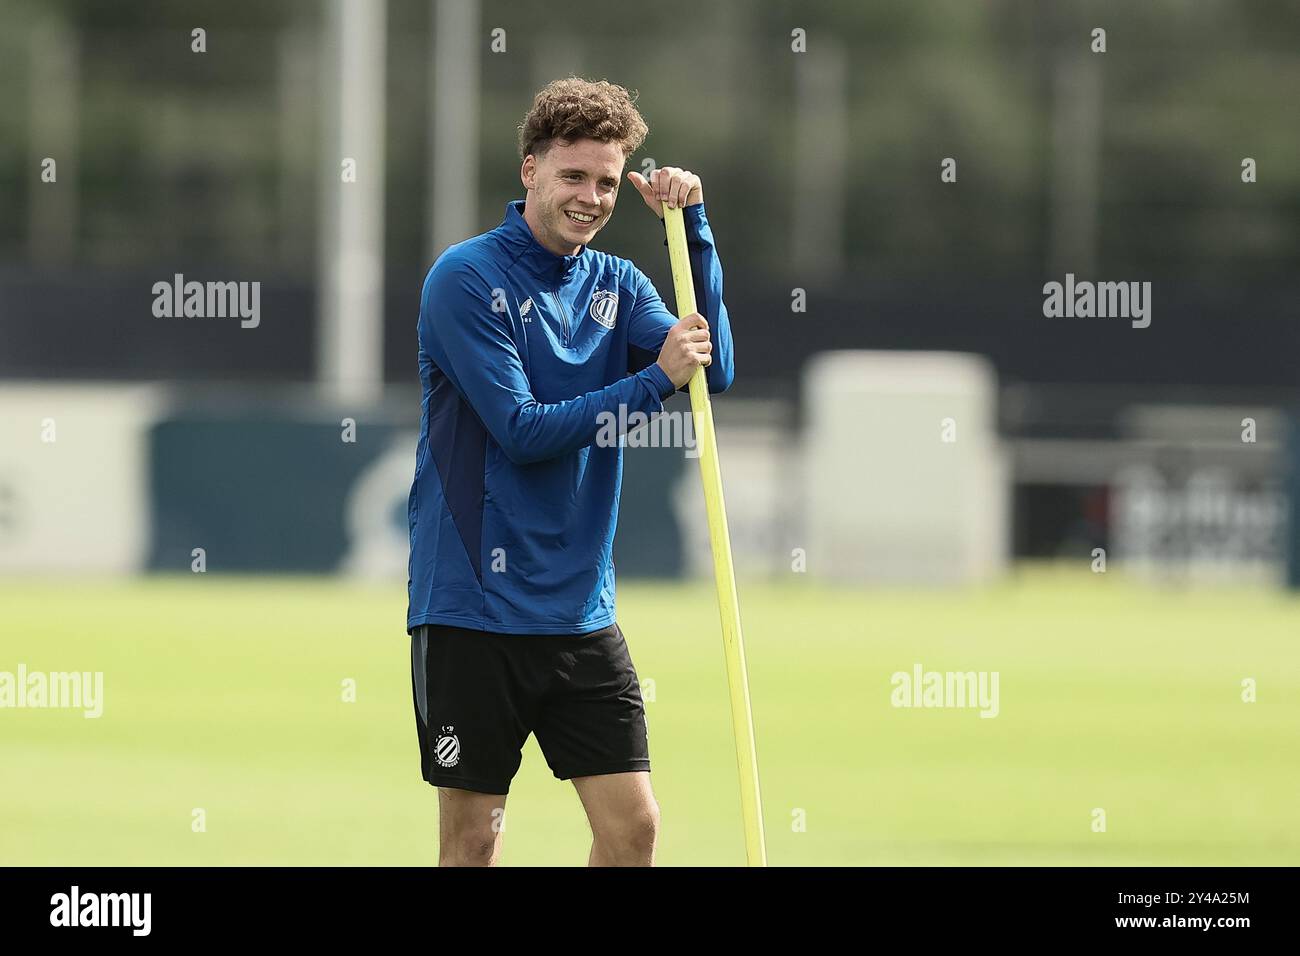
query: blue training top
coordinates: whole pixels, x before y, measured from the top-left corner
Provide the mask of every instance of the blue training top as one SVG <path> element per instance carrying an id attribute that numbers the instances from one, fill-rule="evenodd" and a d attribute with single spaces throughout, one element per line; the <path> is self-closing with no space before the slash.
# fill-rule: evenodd
<path id="1" fill-rule="evenodd" d="M 523 217 L 524 200 L 509 202 L 504 221 L 497 228 L 447 248 L 424 279 L 418 328 L 422 410 L 414 479 L 408 505 L 410 536 L 408 631 L 426 623 L 518 634 L 584 634 L 609 625 L 615 620 L 615 579 L 612 555 L 622 473 L 622 447 L 597 436 L 625 426 L 629 415 L 658 412 L 675 387 L 655 361 L 670 329 L 678 321 L 647 278 L 632 262 L 582 246 L 578 255 L 556 255 L 537 242 Z M 710 323 L 713 363 L 705 370 L 710 392 L 724 392 L 734 379 L 732 339 L 722 295 L 722 272 L 702 203 L 683 210 L 698 310 Z"/>

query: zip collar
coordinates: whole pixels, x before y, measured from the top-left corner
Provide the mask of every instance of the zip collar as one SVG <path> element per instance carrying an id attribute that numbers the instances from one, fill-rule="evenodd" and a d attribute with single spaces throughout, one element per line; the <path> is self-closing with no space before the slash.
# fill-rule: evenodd
<path id="1" fill-rule="evenodd" d="M 523 262 L 541 278 L 557 283 L 566 278 L 580 265 L 585 265 L 589 255 L 587 244 L 583 244 L 576 255 L 558 255 L 545 248 L 537 241 L 524 217 L 525 200 L 513 200 L 506 204 L 506 215 L 498 230 L 515 260 Z"/>

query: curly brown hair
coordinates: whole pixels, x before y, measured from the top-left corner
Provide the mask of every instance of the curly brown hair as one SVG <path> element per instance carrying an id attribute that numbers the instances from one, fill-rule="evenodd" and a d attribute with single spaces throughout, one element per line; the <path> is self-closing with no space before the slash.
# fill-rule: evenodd
<path id="1" fill-rule="evenodd" d="M 518 142 L 521 160 L 530 154 L 542 157 L 556 138 L 571 141 L 582 138 L 618 143 L 626 159 L 640 147 L 648 134 L 648 127 L 634 103 L 637 94 L 605 80 L 591 81 L 571 76 L 550 83 L 536 94 L 532 106 L 519 128 Z"/>

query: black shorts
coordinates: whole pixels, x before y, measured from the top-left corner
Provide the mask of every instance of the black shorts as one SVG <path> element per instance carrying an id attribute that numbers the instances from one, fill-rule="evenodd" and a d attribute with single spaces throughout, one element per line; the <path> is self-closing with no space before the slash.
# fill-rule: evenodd
<path id="1" fill-rule="evenodd" d="M 585 635 L 528 635 L 500 634 L 439 625 L 420 625 L 412 633 L 412 684 L 423 777 L 430 785 L 505 795 L 521 761 L 523 747 L 530 733 L 535 733 L 549 767 L 558 779 L 650 769 L 645 711 L 637 676 L 620 628 L 615 624 Z"/>

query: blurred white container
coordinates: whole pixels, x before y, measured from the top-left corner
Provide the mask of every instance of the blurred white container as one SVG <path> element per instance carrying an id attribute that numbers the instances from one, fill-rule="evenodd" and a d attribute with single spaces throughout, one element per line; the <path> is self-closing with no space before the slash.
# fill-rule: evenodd
<path id="1" fill-rule="evenodd" d="M 148 494 L 148 435 L 163 403 L 161 390 L 150 386 L 7 383 L 0 385 L 0 574 L 66 572 L 133 573 L 144 567 L 150 538 Z"/>
<path id="2" fill-rule="evenodd" d="M 807 565 L 809 576 L 848 582 L 895 584 L 946 585 L 991 580 L 1006 568 L 1010 555 L 1009 465 L 996 433 L 996 375 L 989 361 L 978 355 L 930 352 L 848 351 L 820 354 L 807 363 L 804 382 Z"/>

